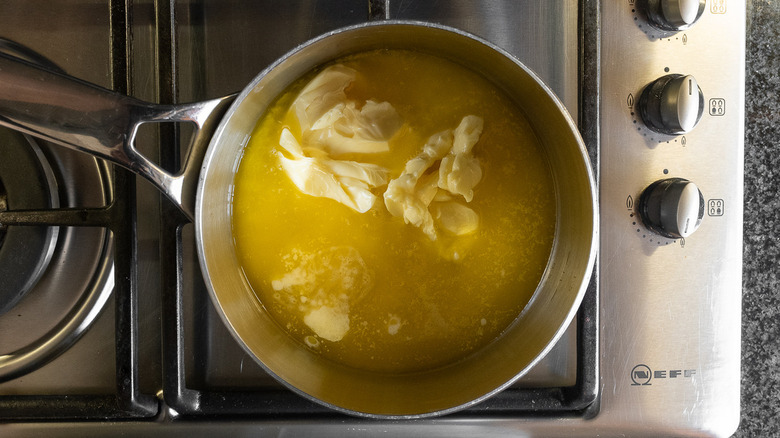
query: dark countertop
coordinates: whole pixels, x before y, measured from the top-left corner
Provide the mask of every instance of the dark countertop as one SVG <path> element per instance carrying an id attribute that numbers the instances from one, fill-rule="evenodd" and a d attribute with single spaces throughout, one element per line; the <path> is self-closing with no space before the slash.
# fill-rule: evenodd
<path id="1" fill-rule="evenodd" d="M 766 436 L 780 436 L 780 275 L 780 196 L 780 89 L 780 3 L 776 0 L 748 0 L 748 22 L 746 88 L 746 114 L 743 279 L 742 366 L 742 417 L 740 426 L 735 436 L 743 437 Z"/>

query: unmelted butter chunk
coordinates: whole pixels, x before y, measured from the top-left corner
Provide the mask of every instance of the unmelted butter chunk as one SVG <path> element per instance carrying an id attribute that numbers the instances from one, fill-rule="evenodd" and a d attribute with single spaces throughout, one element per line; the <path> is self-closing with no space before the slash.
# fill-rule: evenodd
<path id="1" fill-rule="evenodd" d="M 481 168 L 478 160 L 471 155 L 471 150 L 478 141 L 483 129 L 483 120 L 476 116 L 470 115 L 463 118 L 461 122 L 454 132 L 453 146 L 449 153 L 440 162 L 438 186 L 454 195 L 462 195 L 468 203 L 473 199 L 473 189 L 481 179 L 482 175 Z"/>
<path id="2" fill-rule="evenodd" d="M 447 201 L 443 202 L 436 202 L 431 207 L 431 213 L 443 229 L 455 235 L 459 236 L 469 234 L 475 232 L 479 225 L 479 216 L 473 210 L 466 206 L 453 201 Z"/>
<path id="3" fill-rule="evenodd" d="M 305 86 L 293 103 L 292 107 L 300 123 L 302 131 L 309 130 L 313 124 L 335 106 L 346 101 L 345 89 L 355 80 L 357 73 L 354 69 L 338 64 L 327 68 L 320 73 Z"/>
<path id="4" fill-rule="evenodd" d="M 483 121 L 480 117 L 469 115 L 462 119 L 457 128 L 438 133 L 430 137 L 420 154 L 407 162 L 403 174 L 389 182 L 384 197 L 386 207 L 393 216 L 402 217 L 406 223 L 420 228 L 432 240 L 437 240 L 437 228 L 458 236 L 474 232 L 478 228 L 479 220 L 478 215 L 473 210 L 459 202 L 456 198 L 461 196 L 467 203 L 473 199 L 473 188 L 481 181 L 482 174 L 479 161 L 470 154 L 474 146 L 478 141 L 483 128 Z"/>
<path id="5" fill-rule="evenodd" d="M 282 258 L 289 269 L 280 277 L 271 281 L 272 287 L 277 293 L 279 304 L 292 311 L 297 311 L 301 316 L 303 321 L 318 337 L 333 342 L 340 341 L 350 329 L 350 305 L 359 302 L 373 286 L 373 276 L 357 249 L 349 246 L 338 246 L 310 253 L 295 249 Z"/>
<path id="6" fill-rule="evenodd" d="M 376 197 L 371 190 L 387 184 L 387 170 L 375 164 L 356 161 L 338 160 L 339 156 L 346 154 L 372 154 L 389 151 L 389 141 L 404 123 L 393 107 L 387 102 L 365 101 L 359 109 L 358 102 L 348 100 L 345 89 L 357 79 L 357 71 L 339 64 L 326 68 L 304 87 L 291 106 L 301 126 L 301 139 L 296 138 L 288 128 L 283 129 L 279 141 L 282 150 L 278 154 L 282 167 L 299 190 L 307 195 L 332 199 L 361 213 L 368 211 L 375 203 Z"/>
<path id="7" fill-rule="evenodd" d="M 280 145 L 290 158 L 281 152 L 277 152 L 282 167 L 290 179 L 300 191 L 310 196 L 323 197 L 335 200 L 361 213 L 368 211 L 374 204 L 376 197 L 370 189 L 387 184 L 387 170 L 381 166 L 361 162 L 309 157 L 305 156 L 301 147 L 290 131 L 285 128 L 282 132 L 280 139 Z"/>
<path id="8" fill-rule="evenodd" d="M 316 121 L 311 130 L 304 132 L 303 136 L 304 142 L 322 149 L 332 156 L 359 153 L 375 153 L 386 152 L 390 150 L 389 141 L 402 125 L 402 120 L 393 107 L 387 102 L 378 103 L 369 99 L 359 110 L 354 101 L 339 104 L 333 107 L 323 117 Z"/>
<path id="9" fill-rule="evenodd" d="M 308 312 L 304 317 L 304 323 L 314 331 L 319 337 L 335 343 L 340 340 L 345 336 L 349 329 L 349 310 L 348 306 L 341 308 L 336 308 L 328 306 L 322 306 Z"/>
<path id="10" fill-rule="evenodd" d="M 390 181 L 384 195 L 385 206 L 390 214 L 396 217 L 402 217 L 406 223 L 422 229 L 432 240 L 436 238 L 436 232 L 434 227 L 433 218 L 428 209 L 438 191 L 436 173 L 430 173 L 426 174 L 433 165 L 448 153 L 452 146 L 453 136 L 451 131 L 447 130 L 433 135 L 428 140 L 424 146 L 422 152 L 407 162 L 403 173 L 397 178 Z"/>

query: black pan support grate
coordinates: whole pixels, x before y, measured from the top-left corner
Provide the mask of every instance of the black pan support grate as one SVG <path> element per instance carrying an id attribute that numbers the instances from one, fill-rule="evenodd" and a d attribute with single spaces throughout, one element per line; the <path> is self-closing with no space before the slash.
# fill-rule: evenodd
<path id="1" fill-rule="evenodd" d="M 163 277 L 163 387 L 165 402 L 180 415 L 186 417 L 231 417 L 236 416 L 271 417 L 305 415 L 309 418 L 337 417 L 341 415 L 286 390 L 228 390 L 213 388 L 188 380 L 185 352 L 185 313 L 182 271 L 183 258 L 182 229 L 188 222 L 173 205 L 164 202 L 162 207 L 161 258 Z M 510 388 L 476 406 L 451 416 L 504 415 L 594 416 L 598 411 L 598 281 L 596 268 L 577 317 L 577 344 L 578 356 L 576 385 L 569 387 L 547 388 Z M 580 0 L 579 26 L 580 38 L 580 118 L 579 123 L 596 175 L 598 168 L 598 8 L 599 0 Z M 177 92 L 174 78 L 176 53 L 175 11 L 172 5 L 161 3 L 158 8 L 158 41 L 160 49 L 160 86 L 162 102 L 174 102 Z M 388 0 L 370 0 L 368 20 L 386 18 Z M 161 164 L 174 169 L 180 158 L 175 148 L 161 148 Z M 202 315 L 187 315 L 195 318 L 195 343 L 206 338 L 207 322 Z M 161 144 L 179 144 L 177 127 L 169 126 L 161 134 Z"/>

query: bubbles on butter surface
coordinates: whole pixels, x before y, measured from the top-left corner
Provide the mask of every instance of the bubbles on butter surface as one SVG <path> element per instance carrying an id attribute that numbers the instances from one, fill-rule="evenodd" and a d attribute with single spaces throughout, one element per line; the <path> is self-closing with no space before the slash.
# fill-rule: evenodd
<path id="1" fill-rule="evenodd" d="M 396 335 L 404 324 L 405 324 L 398 315 L 392 314 L 389 317 L 387 324 L 387 330 L 390 335 Z"/>
<path id="2" fill-rule="evenodd" d="M 320 344 L 320 343 L 316 336 L 310 335 L 304 337 L 304 343 L 311 348 L 315 349 L 319 348 Z"/>

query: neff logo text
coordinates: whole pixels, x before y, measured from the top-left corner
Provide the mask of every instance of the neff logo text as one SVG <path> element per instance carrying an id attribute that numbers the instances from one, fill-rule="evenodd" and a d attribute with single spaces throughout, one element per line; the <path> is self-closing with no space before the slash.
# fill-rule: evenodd
<path id="1" fill-rule="evenodd" d="M 687 369 L 651 370 L 646 364 L 638 364 L 631 370 L 630 377 L 632 382 L 631 386 L 642 386 L 651 385 L 651 380 L 656 379 L 665 379 L 690 378 L 696 373 L 696 369 Z"/>

